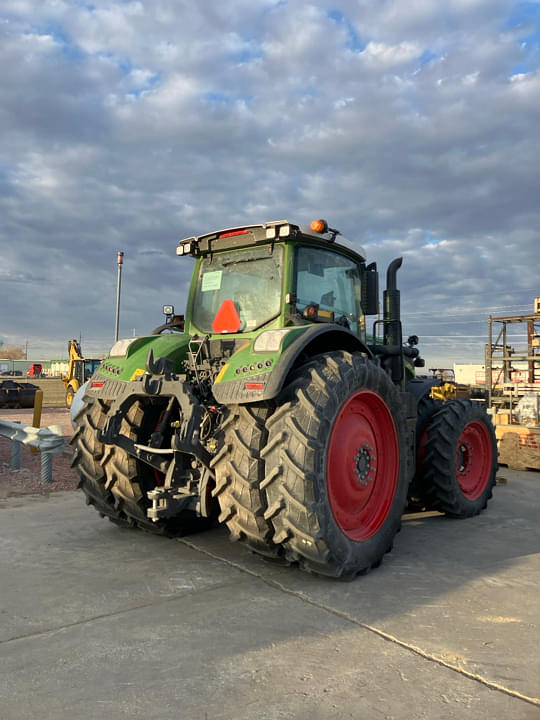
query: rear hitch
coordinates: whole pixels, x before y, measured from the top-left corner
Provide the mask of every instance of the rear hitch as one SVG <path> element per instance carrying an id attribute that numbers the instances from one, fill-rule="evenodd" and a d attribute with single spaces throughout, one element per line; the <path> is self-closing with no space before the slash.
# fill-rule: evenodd
<path id="1" fill-rule="evenodd" d="M 109 416 L 104 428 L 98 432 L 98 440 L 106 445 L 115 445 L 165 475 L 164 483 L 146 493 L 153 506 L 147 510 L 148 517 L 154 522 L 167 517 L 172 517 L 188 507 L 204 515 L 209 511 L 201 500 L 202 493 L 201 484 L 208 485 L 208 477 L 213 481 L 214 473 L 210 468 L 211 454 L 201 442 L 201 429 L 207 410 L 196 399 L 184 375 L 178 375 L 173 372 L 173 363 L 167 358 L 155 358 L 151 349 L 146 358 L 146 374 L 125 385 L 109 409 Z M 132 405 L 139 399 L 162 397 L 167 403 L 160 425 L 151 436 L 148 444 L 138 443 L 121 433 L 122 423 Z M 168 447 L 160 447 L 163 441 L 165 424 L 174 430 Z M 178 403 L 179 419 L 170 422 L 173 406 Z"/>

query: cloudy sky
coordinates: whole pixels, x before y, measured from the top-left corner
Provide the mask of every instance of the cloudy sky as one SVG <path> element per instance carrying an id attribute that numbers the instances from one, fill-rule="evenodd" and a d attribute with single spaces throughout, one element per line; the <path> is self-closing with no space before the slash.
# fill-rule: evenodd
<path id="1" fill-rule="evenodd" d="M 335 0 L 312 2 L 289 0 L 129 0 L 3 0 L 0 9 L 0 335 L 5 343 L 26 344 L 30 359 L 63 357 L 69 337 L 80 337 L 87 356 L 107 350 L 114 340 L 117 251 L 124 250 L 120 336 L 146 333 L 161 322 L 164 302 L 183 312 L 192 265 L 174 254 L 178 239 L 219 228 L 283 218 L 302 224 L 320 216 L 366 250 L 383 272 L 391 259 L 402 254 L 404 261 L 399 277 L 405 333 L 417 333 L 428 366 L 482 361 L 488 316 L 531 312 L 534 295 L 540 296 L 540 3 L 491 0 Z"/>

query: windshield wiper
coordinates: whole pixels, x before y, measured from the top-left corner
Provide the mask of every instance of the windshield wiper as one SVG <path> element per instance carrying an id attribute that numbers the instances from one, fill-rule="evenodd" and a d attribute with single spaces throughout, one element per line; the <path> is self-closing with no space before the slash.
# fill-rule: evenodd
<path id="1" fill-rule="evenodd" d="M 242 263 L 250 262 L 254 262 L 267 259 L 269 258 L 266 255 L 265 257 L 253 258 L 243 258 L 235 260 L 223 261 L 221 263 L 223 267 L 225 267 Z"/>

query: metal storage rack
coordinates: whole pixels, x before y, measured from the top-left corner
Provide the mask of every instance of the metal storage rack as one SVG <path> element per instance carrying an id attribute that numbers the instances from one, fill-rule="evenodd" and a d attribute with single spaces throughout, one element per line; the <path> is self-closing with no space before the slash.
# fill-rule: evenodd
<path id="1" fill-rule="evenodd" d="M 508 415 L 508 424 L 516 423 L 515 408 L 523 394 L 540 393 L 540 298 L 535 298 L 535 313 L 526 315 L 495 317 L 489 316 L 489 341 L 485 349 L 486 386 L 489 406 L 499 413 Z M 518 347 L 511 344 L 515 339 L 509 327 L 517 323 L 526 325 L 526 346 Z M 515 373 L 519 373 L 521 377 L 517 380 Z"/>

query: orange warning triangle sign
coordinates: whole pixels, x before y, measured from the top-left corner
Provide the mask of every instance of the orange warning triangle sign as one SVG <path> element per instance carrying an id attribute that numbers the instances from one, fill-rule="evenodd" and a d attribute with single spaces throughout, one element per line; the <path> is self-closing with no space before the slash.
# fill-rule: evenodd
<path id="1" fill-rule="evenodd" d="M 212 323 L 212 328 L 215 333 L 232 333 L 237 332 L 241 329 L 242 322 L 235 305 L 234 301 L 230 299 L 225 299 L 221 305 Z"/>

